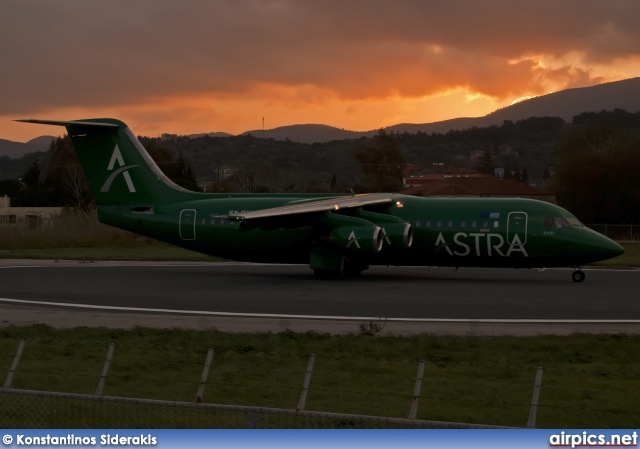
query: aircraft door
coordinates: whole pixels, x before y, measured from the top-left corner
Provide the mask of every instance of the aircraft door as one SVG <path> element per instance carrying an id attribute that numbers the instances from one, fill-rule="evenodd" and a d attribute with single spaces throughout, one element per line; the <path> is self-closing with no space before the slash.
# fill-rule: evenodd
<path id="1" fill-rule="evenodd" d="M 527 240 L 527 223 L 528 217 L 526 212 L 510 212 L 508 216 L 507 233 L 507 242 L 511 245 L 524 245 Z"/>
<path id="2" fill-rule="evenodd" d="M 192 209 L 183 209 L 180 214 L 179 225 L 179 229 L 180 237 L 184 240 L 195 240 L 195 232 L 196 214 L 196 210 Z"/>

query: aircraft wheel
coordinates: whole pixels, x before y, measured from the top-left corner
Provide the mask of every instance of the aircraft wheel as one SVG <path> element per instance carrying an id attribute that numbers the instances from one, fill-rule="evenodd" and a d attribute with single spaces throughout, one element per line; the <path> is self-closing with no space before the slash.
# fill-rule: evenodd
<path id="1" fill-rule="evenodd" d="M 316 279 L 321 280 L 328 280 L 335 279 L 339 276 L 340 272 L 340 271 L 336 270 L 316 269 L 314 271 L 314 275 Z"/>
<path id="2" fill-rule="evenodd" d="M 583 282 L 585 278 L 585 274 L 584 272 L 580 270 L 577 270 L 572 273 L 572 280 L 577 283 L 579 283 Z"/>

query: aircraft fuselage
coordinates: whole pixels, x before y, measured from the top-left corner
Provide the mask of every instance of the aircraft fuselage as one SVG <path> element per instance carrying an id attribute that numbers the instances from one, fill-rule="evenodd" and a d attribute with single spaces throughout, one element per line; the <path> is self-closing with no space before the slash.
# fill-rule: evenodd
<path id="1" fill-rule="evenodd" d="M 535 200 L 516 198 L 428 198 L 394 195 L 394 204 L 365 207 L 370 211 L 393 216 L 409 224 L 413 231 L 413 242 L 409 248 L 394 248 L 386 238 L 379 253 L 350 253 L 350 248 L 344 248 L 345 255 L 368 265 L 384 265 L 513 267 L 526 268 L 564 266 L 578 266 L 621 254 L 621 247 L 607 238 L 583 226 L 570 225 L 565 221 L 557 225 L 557 219 L 573 218 L 571 214 L 556 205 Z M 305 196 L 233 195 L 226 197 L 216 196 L 178 203 L 137 206 L 100 206 L 99 211 L 100 221 L 183 247 L 215 256 L 242 261 L 282 263 L 308 263 L 310 248 L 327 242 L 327 236 L 299 217 L 283 217 L 251 227 L 240 221 L 232 221 L 224 216 L 283 206 L 303 200 Z M 350 211 L 345 211 L 344 216 L 351 216 Z M 319 197 L 311 194 L 307 199 Z"/>

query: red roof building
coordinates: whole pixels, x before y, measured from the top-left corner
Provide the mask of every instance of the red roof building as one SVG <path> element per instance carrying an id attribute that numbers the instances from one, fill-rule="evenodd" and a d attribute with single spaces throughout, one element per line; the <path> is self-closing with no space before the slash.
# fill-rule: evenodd
<path id="1" fill-rule="evenodd" d="M 530 198 L 555 203 L 555 195 L 551 192 L 539 189 L 522 184 L 489 176 L 467 168 L 420 169 L 409 165 L 405 173 L 404 182 L 406 189 L 397 193 L 410 195 L 440 197 L 513 197 Z"/>

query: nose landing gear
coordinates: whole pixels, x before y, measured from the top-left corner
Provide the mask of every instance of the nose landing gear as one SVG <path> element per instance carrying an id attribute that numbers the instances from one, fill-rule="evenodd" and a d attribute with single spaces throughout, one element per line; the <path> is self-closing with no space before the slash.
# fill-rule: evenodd
<path id="1" fill-rule="evenodd" d="M 585 277 L 585 273 L 578 267 L 575 269 L 577 270 L 572 273 L 572 278 L 573 282 L 580 283 L 584 281 Z"/>

